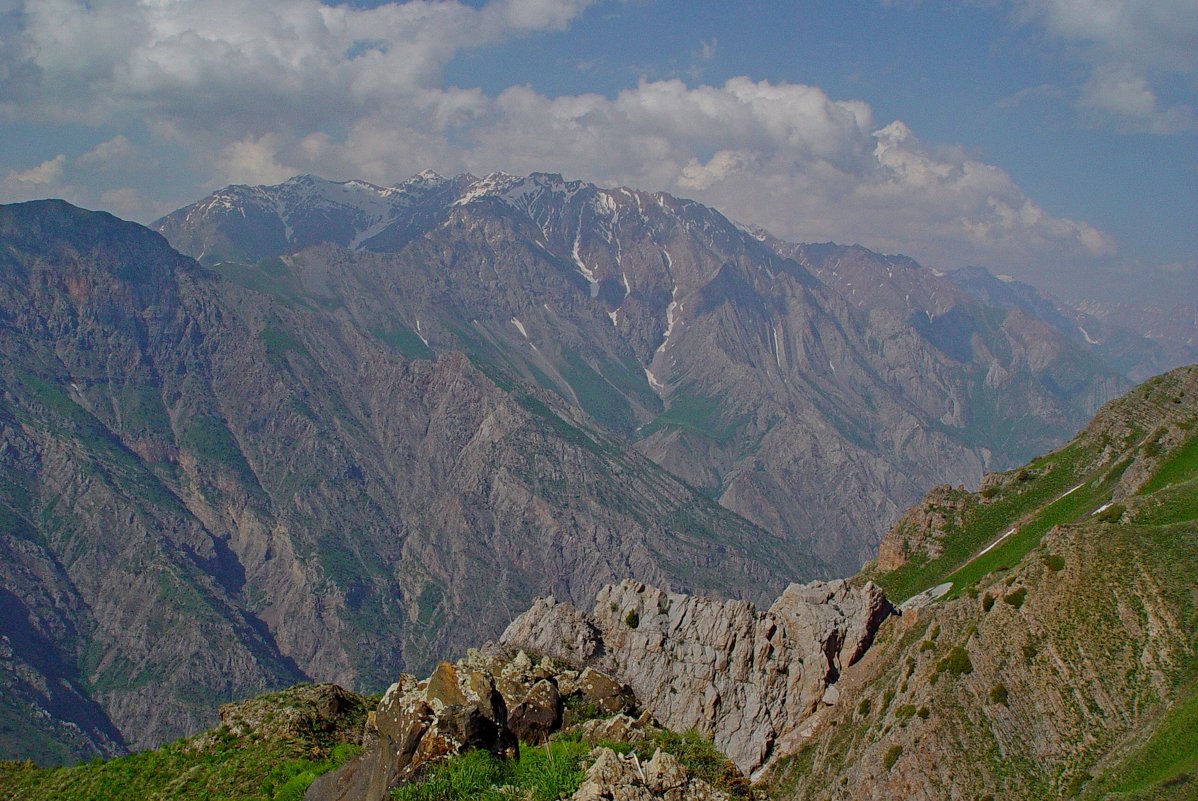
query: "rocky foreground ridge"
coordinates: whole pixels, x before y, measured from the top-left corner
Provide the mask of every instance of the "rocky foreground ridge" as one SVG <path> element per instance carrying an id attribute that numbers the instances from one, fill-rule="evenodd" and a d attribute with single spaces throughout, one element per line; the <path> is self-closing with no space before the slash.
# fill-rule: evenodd
<path id="1" fill-rule="evenodd" d="M 521 743 L 537 745 L 563 729 L 579 726 L 588 741 L 643 739 L 647 729 L 694 730 L 708 737 L 746 775 L 764 765 L 776 743 L 793 735 L 819 705 L 836 703 L 836 678 L 866 651 L 880 623 L 894 610 L 874 584 L 855 589 L 843 581 L 790 586 L 766 612 L 747 602 L 714 600 L 666 592 L 630 580 L 600 590 L 594 613 L 587 616 L 568 604 L 540 598 L 508 627 L 500 641 L 453 664 L 442 662 L 425 681 L 405 673 L 386 693 L 366 725 L 371 745 L 364 755 L 317 781 L 309 792 L 308 801 L 372 801 L 383 798 L 389 788 L 419 775 L 422 766 L 447 755 L 480 748 L 510 759 Z M 608 758 L 598 770 L 609 778 L 620 775 L 622 763 Z"/>
<path id="2" fill-rule="evenodd" d="M 883 620 L 894 610 L 876 585 L 855 588 L 843 581 L 791 584 L 767 610 L 761 612 L 748 602 L 716 600 L 666 592 L 631 580 L 601 589 L 590 615 L 552 599 L 539 599 L 507 628 L 499 642 L 509 647 L 521 647 L 580 664 L 596 664 L 626 682 L 658 720 L 673 730 L 695 729 L 706 735 L 747 774 L 763 766 L 777 743 L 791 737 L 821 703 L 834 703 L 838 695 L 835 684 L 842 671 L 862 657 Z"/>
<path id="3" fill-rule="evenodd" d="M 1016 470 L 988 477 L 978 492 L 939 487 L 891 533 L 888 555 L 851 581 L 792 585 L 769 607 L 668 593 L 632 580 L 604 587 L 591 613 L 548 599 L 537 600 L 496 643 L 436 668 L 427 679 L 401 675 L 371 711 L 369 700 L 330 686 L 302 688 L 221 709 L 222 726 L 207 735 L 126 759 L 55 770 L 0 763 L 0 796 L 55 801 L 115 797 L 90 791 L 106 776 L 125 796 L 193 801 L 241 770 L 250 789 L 221 797 L 315 801 L 539 798 L 590 801 L 764 797 L 778 801 L 1044 799 L 1095 801 L 1192 801 L 1198 789 L 1198 576 L 1198 365 L 1160 376 L 1106 407 L 1073 442 Z M 461 765 L 476 770 L 480 754 L 494 766 L 535 764 L 550 772 L 559 758 L 572 773 L 546 795 L 513 785 L 505 767 L 471 791 L 431 784 Z M 694 727 L 710 735 L 729 757 L 695 761 L 666 727 Z M 283 766 L 254 785 L 251 770 L 264 755 Z"/>
<path id="4" fill-rule="evenodd" d="M 1160 376 L 1107 407 L 1067 446 L 1012 472 L 989 476 L 977 493 L 938 487 L 889 534 L 882 558 L 855 580 L 790 585 L 770 607 L 670 593 L 632 580 L 602 588 L 590 613 L 545 597 L 512 622 L 490 654 L 441 668 L 425 683 L 406 678 L 390 690 L 376 718 L 381 730 L 421 707 L 453 675 L 457 692 L 495 719 L 498 699 L 509 712 L 508 727 L 522 727 L 534 707 L 534 719 L 568 727 L 568 694 L 580 694 L 597 712 L 622 715 L 588 729 L 588 736 L 636 737 L 638 728 L 694 729 L 707 736 L 769 797 L 783 799 L 1001 798 L 1190 799 L 1198 783 L 1190 768 L 1198 753 L 1191 715 L 1198 706 L 1198 582 L 1192 569 L 1198 550 L 1198 366 Z M 592 770 L 612 777 L 626 766 L 612 753 L 594 758 Z M 595 798 L 663 798 L 642 786 L 636 796 L 600 789 Z M 392 742 L 376 749 L 387 763 L 399 751 Z M 314 801 L 347 801 L 354 796 L 308 796 Z M 905 604 L 896 610 L 881 588 Z M 438 723 L 427 728 L 438 744 Z M 502 749 L 502 737 L 485 747 Z"/>

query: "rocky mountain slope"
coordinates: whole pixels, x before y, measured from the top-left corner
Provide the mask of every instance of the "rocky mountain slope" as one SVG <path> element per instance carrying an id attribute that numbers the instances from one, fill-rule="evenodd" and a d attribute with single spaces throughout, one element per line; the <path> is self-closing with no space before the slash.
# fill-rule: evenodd
<path id="1" fill-rule="evenodd" d="M 1038 443 L 1053 442 L 1122 381 L 1052 329 L 979 302 L 905 260 L 844 248 L 837 271 L 853 270 L 925 287 L 910 307 L 868 309 L 815 257 L 792 258 L 708 208 L 664 195 L 600 188 L 547 175 L 443 178 L 429 172 L 391 189 L 300 178 L 277 187 L 233 187 L 161 221 L 162 230 L 205 262 L 192 261 L 143 228 L 53 202 L 6 206 L 0 216 L 0 508 L 3 518 L 0 738 L 47 762 L 144 747 L 202 726 L 215 703 L 309 677 L 377 690 L 395 673 L 494 636 L 539 593 L 589 607 L 601 586 L 630 577 L 670 590 L 769 601 L 792 580 L 849 572 L 869 554 L 883 522 L 934 482 L 971 480 Z"/>
<path id="2" fill-rule="evenodd" d="M 1011 472 L 989 475 L 978 493 L 939 487 L 889 532 L 881 557 L 852 581 L 793 585 L 764 613 L 745 601 L 723 602 L 661 591 L 632 580 L 603 588 L 590 615 L 552 599 L 540 599 L 510 625 L 500 643 L 438 667 L 424 680 L 402 674 L 361 725 L 364 700 L 332 687 L 305 688 L 221 710 L 221 729 L 159 752 L 53 772 L 16 764 L 0 764 L 0 787 L 14 798 L 101 798 L 94 787 L 158 789 L 162 798 L 197 798 L 184 777 L 233 782 L 262 750 L 297 734 L 316 739 L 306 761 L 280 755 L 281 770 L 237 798 L 384 799 L 572 798 L 576 801 L 691 798 L 882 799 L 998 798 L 1185 801 L 1198 789 L 1198 581 L 1193 570 L 1198 548 L 1198 365 L 1160 376 L 1107 406 L 1066 446 Z M 660 724 L 703 728 L 741 767 L 758 768 L 754 788 L 698 738 L 662 730 Z M 903 603 L 891 608 L 878 586 Z"/>
<path id="3" fill-rule="evenodd" d="M 935 483 L 975 483 L 985 470 L 1012 466 L 1060 442 L 1128 383 L 1076 341 L 1021 310 L 986 303 L 909 260 L 852 248 L 784 245 L 736 225 L 712 209 L 664 194 L 604 188 L 547 174 L 443 177 L 426 172 L 391 189 L 301 176 L 274 187 L 229 187 L 154 224 L 175 246 L 244 285 L 271 293 L 279 304 L 317 308 L 415 356 L 461 349 L 516 378 L 555 393 L 590 420 L 729 508 L 779 536 L 813 551 L 843 575 L 858 569 L 897 514 Z"/>
<path id="4" fill-rule="evenodd" d="M 867 655 L 842 676 L 840 702 L 821 711 L 794 756 L 775 765 L 777 798 L 981 798 L 1188 799 L 1198 790 L 1198 737 L 1192 724 L 1198 703 L 1198 584 L 1194 570 L 1198 541 L 1198 366 L 1161 375 L 1108 406 L 1070 444 L 1015 471 L 988 477 L 977 494 L 940 487 L 889 533 L 878 561 L 864 572 L 897 600 L 910 598 L 881 630 Z M 920 591 L 949 583 L 944 599 L 929 603 Z"/>
<path id="5" fill-rule="evenodd" d="M 312 301 L 284 302 L 284 277 L 266 291 L 250 289 L 177 253 L 157 234 L 131 223 L 49 201 L 0 207 L 0 549 L 1 736 L 6 751 L 53 761 L 147 747 L 203 727 L 216 703 L 308 678 L 377 690 L 402 668 L 419 669 L 437 657 L 494 636 L 539 593 L 590 603 L 599 587 L 630 575 L 683 590 L 766 598 L 794 577 L 824 572 L 817 560 L 714 503 L 589 423 L 550 393 L 516 383 L 487 360 L 447 351 L 438 358 L 410 358 L 386 339 Z"/>

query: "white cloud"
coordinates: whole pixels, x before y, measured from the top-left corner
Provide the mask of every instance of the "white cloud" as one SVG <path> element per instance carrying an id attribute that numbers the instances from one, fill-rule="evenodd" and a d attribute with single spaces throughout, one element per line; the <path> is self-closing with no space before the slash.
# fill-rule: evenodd
<path id="1" fill-rule="evenodd" d="M 85 166 L 114 167 L 127 163 L 135 155 L 136 149 L 129 139 L 122 134 L 118 135 L 99 144 L 75 159 L 76 164 Z"/>
<path id="2" fill-rule="evenodd" d="M 1083 88 L 1080 103 L 1083 109 L 1089 110 L 1130 130 L 1153 133 L 1169 134 L 1198 129 L 1198 121 L 1192 108 L 1181 103 L 1163 109 L 1156 94 L 1145 77 L 1125 65 L 1104 65 L 1096 67 L 1090 79 Z"/>
<path id="3" fill-rule="evenodd" d="M 22 184 L 36 186 L 45 186 L 53 184 L 61 177 L 66 158 L 64 154 L 60 154 L 33 167 L 24 171 L 10 171 L 5 179 L 5 183 Z"/>
<path id="4" fill-rule="evenodd" d="M 273 184 L 281 182 L 298 173 L 297 168 L 281 164 L 278 159 L 278 137 L 273 134 L 266 134 L 259 137 L 250 137 L 231 143 L 223 149 L 217 160 L 217 174 L 219 183 Z"/>
<path id="5" fill-rule="evenodd" d="M 858 102 L 833 100 L 815 87 L 752 81 L 739 77 L 720 87 L 689 88 L 678 81 L 644 83 L 609 100 L 595 95 L 549 99 L 520 86 L 504 92 L 460 159 L 465 167 L 499 166 L 515 172 L 550 168 L 603 181 L 667 190 L 703 200 L 744 221 L 760 224 L 784 237 L 806 241 L 858 241 L 880 249 L 902 252 L 939 264 L 1028 265 L 1046 260 L 1080 260 L 1110 256 L 1116 248 L 1112 238 L 1084 223 L 1051 216 L 1031 200 L 1002 169 L 967 157 L 959 148 L 928 148 L 901 121 L 876 129 L 869 106 Z"/>
<path id="6" fill-rule="evenodd" d="M 86 195 L 79 188 L 64 181 L 64 173 L 67 163 L 66 154 L 60 154 L 26 170 L 10 169 L 0 183 L 0 202 L 15 202 L 45 198 L 51 196 L 64 198 L 74 202 L 81 202 Z"/>
<path id="7" fill-rule="evenodd" d="M 119 216 L 127 216 L 138 212 L 145 207 L 146 201 L 137 190 L 131 187 L 119 187 L 102 192 L 100 201 L 104 208 Z"/>
<path id="8" fill-rule="evenodd" d="M 58 156 L 53 178 L 39 185 L 48 194 L 89 179 L 86 197 L 143 220 L 161 211 L 164 200 L 177 206 L 222 183 L 274 183 L 300 171 L 389 183 L 429 167 L 445 173 L 549 170 L 587 179 L 691 196 L 790 239 L 854 241 L 945 265 L 983 263 L 1004 268 L 1049 260 L 1093 259 L 1114 252 L 1111 238 L 1085 224 L 1048 215 L 1001 170 L 953 148 L 929 148 L 900 122 L 880 126 L 865 102 L 832 99 L 817 87 L 734 78 L 721 85 L 688 85 L 680 80 L 644 81 L 611 97 L 588 94 L 547 97 L 526 86 L 511 86 L 493 98 L 476 89 L 443 86 L 440 71 L 460 50 L 568 25 L 590 5 L 589 0 L 497 0 L 477 8 L 455 1 L 390 3 L 369 9 L 323 5 L 315 0 L 211 0 L 201 3 L 124 0 L 32 0 L 25 5 L 22 27 L 0 27 L 0 112 L 21 121 L 70 120 L 94 125 L 104 141 L 72 161 Z M 0 189 L 5 200 L 34 193 L 34 185 L 13 171 Z M 181 150 L 191 158 L 189 181 L 158 172 Z M 98 176 L 121 169 L 121 189 L 100 185 Z M 175 197 L 152 197 L 154 184 L 170 184 Z M 132 145 L 129 119 L 144 127 Z"/>
<path id="9" fill-rule="evenodd" d="M 1163 87 L 1176 78 L 1189 87 L 1188 96 L 1198 84 L 1198 9 L 1193 0 L 1017 0 L 1015 4 L 1017 20 L 1040 27 L 1049 36 L 1066 44 L 1074 55 L 1088 65 L 1091 74 L 1080 89 L 1079 105 L 1094 122 L 1112 124 L 1127 130 L 1169 134 L 1198 129 L 1194 109 L 1185 100 L 1162 101 Z"/>
<path id="10" fill-rule="evenodd" d="M 541 29 L 561 29 L 590 4 L 585 0 L 498 0 L 478 10 L 456 1 L 389 3 L 370 9 L 325 5 L 315 0 L 211 0 L 203 3 L 124 0 L 28 0 L 19 16 L 24 25 L 0 30 L 0 75 L 6 78 L 0 94 L 0 111 L 13 120 L 74 120 L 91 124 L 113 123 L 135 113 L 173 124 L 263 134 L 269 118 L 314 128 L 362 106 L 395 100 L 438 83 L 441 68 L 460 50 Z"/>

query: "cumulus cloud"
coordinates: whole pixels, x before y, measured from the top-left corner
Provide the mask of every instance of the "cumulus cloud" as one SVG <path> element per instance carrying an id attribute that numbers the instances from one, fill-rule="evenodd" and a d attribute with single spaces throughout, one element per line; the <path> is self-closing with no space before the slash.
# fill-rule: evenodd
<path id="1" fill-rule="evenodd" d="M 119 216 L 127 216 L 136 212 L 144 207 L 146 201 L 136 189 L 131 187 L 119 187 L 103 191 L 100 196 L 100 201 L 104 208 Z"/>
<path id="2" fill-rule="evenodd" d="M 27 0 L 18 16 L 23 24 L 0 27 L 0 74 L 8 77 L 0 94 L 0 107 L 9 118 L 66 120 L 97 124 L 137 112 L 211 126 L 223 122 L 248 128 L 263 125 L 265 108 L 294 122 L 314 125 L 364 103 L 389 102 L 437 82 L 442 67 L 460 50 L 543 29 L 562 29 L 589 5 L 591 0 L 496 0 L 478 10 L 461 2 L 425 0 L 388 3 L 365 9 L 306 0 L 211 0 L 203 3 L 126 0 Z"/>
<path id="3" fill-rule="evenodd" d="M 66 158 L 64 154 L 59 154 L 53 158 L 45 161 L 30 169 L 23 171 L 10 171 L 5 179 L 6 183 L 23 184 L 33 186 L 44 186 L 54 184 L 61 176 Z"/>
<path id="4" fill-rule="evenodd" d="M 901 122 L 878 122 L 865 102 L 833 99 L 817 87 L 737 77 L 718 85 L 690 85 L 680 80 L 644 81 L 611 97 L 589 94 L 548 97 L 527 86 L 510 86 L 496 96 L 444 84 L 440 71 L 461 50 L 569 25 L 585 11 L 591 0 L 494 0 L 478 8 L 455 0 L 388 3 L 367 9 L 302 0 L 210 0 L 204 4 L 131 0 L 29 0 L 17 17 L 0 15 L 0 113 L 23 122 L 66 120 L 95 126 L 101 142 L 74 159 L 60 156 L 25 173 L 11 172 L 2 187 L 4 199 L 32 191 L 32 175 L 46 174 L 45 191 L 104 172 L 110 184 L 93 183 L 90 198 L 143 220 L 225 183 L 274 183 L 300 171 L 389 184 L 430 166 L 444 173 L 555 170 L 571 176 L 694 197 L 793 240 L 854 241 L 944 265 L 983 263 L 1006 269 L 1025 263 L 1101 258 L 1115 251 L 1111 238 L 1085 223 L 1054 217 L 1037 205 L 1001 169 L 969 157 L 959 148 L 929 148 Z M 192 180 L 187 186 L 159 171 L 174 164 L 167 150 L 189 154 Z M 146 189 L 156 183 L 172 185 L 174 197 L 154 199 Z M 137 137 L 125 126 L 137 119 Z"/>
<path id="5" fill-rule="evenodd" d="M 122 134 L 118 135 L 99 144 L 76 158 L 76 164 L 86 166 L 112 167 L 126 164 L 135 154 L 135 147 L 127 137 Z"/>
<path id="6" fill-rule="evenodd" d="M 26 170 L 10 169 L 0 183 L 0 197 L 6 202 L 14 202 L 44 198 L 50 196 L 63 198 L 76 202 L 81 201 L 86 194 L 63 179 L 67 161 L 66 154 L 59 154 Z"/>
<path id="7" fill-rule="evenodd" d="M 297 168 L 280 164 L 278 152 L 278 137 L 272 133 L 257 137 L 248 137 L 230 144 L 223 149 L 217 160 L 218 175 L 221 182 L 234 182 L 256 184 L 270 184 L 282 182 L 298 172 Z"/>
<path id="8" fill-rule="evenodd" d="M 1172 80 L 1179 80 L 1191 90 L 1198 85 L 1198 9 L 1192 0 L 1018 0 L 1015 4 L 1017 20 L 1040 27 L 1050 38 L 1065 43 L 1072 53 L 1089 66 L 1089 77 L 1080 88 L 1078 104 L 1095 122 L 1114 125 L 1127 130 L 1167 134 L 1198 129 L 1195 111 L 1187 102 L 1162 100 L 1163 88 Z"/>

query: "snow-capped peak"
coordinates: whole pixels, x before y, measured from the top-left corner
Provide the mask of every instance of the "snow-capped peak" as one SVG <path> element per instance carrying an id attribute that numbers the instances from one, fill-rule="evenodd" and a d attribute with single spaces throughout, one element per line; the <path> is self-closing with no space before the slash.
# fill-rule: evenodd
<path id="1" fill-rule="evenodd" d="M 463 205 L 483 197 L 501 195 L 519 184 L 523 179 L 504 172 L 499 171 L 491 173 L 474 183 L 455 201 L 453 205 Z"/>

